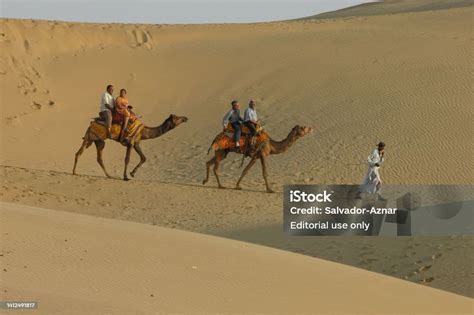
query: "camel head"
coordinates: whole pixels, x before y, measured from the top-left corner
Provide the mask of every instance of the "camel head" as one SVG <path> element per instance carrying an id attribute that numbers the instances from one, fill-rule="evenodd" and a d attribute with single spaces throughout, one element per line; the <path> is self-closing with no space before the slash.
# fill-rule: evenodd
<path id="1" fill-rule="evenodd" d="M 290 134 L 293 135 L 294 139 L 295 140 L 296 140 L 314 131 L 312 127 L 304 126 L 302 126 L 296 125 L 292 130 Z"/>
<path id="2" fill-rule="evenodd" d="M 189 121 L 188 120 L 188 118 L 184 116 L 179 116 L 172 114 L 166 119 L 171 122 L 173 126 L 174 128 L 182 123 Z"/>

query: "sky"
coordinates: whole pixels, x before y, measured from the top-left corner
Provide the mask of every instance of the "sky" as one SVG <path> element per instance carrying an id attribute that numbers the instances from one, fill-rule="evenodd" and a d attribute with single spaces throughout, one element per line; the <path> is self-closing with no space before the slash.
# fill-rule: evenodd
<path id="1" fill-rule="evenodd" d="M 213 23 L 236 23 L 259 22 L 290 19 L 308 16 L 324 12 L 331 11 L 369 1 L 353 0 L 0 0 L 0 16 L 6 18 L 39 19 L 70 21 L 76 22 L 125 23 L 166 24 Z"/>

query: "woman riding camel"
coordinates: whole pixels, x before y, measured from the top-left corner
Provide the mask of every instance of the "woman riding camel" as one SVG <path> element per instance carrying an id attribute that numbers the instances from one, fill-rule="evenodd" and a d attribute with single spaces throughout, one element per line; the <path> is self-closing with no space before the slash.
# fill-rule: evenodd
<path id="1" fill-rule="evenodd" d="M 132 117 L 131 111 L 130 109 L 132 108 L 129 104 L 127 96 L 127 91 L 124 89 L 120 89 L 120 96 L 117 97 L 115 101 L 115 114 L 114 121 L 122 122 L 122 127 L 120 136 L 119 141 L 123 141 L 125 133 L 128 132 L 128 124 L 131 119 L 132 123 L 135 119 L 135 117 Z"/>

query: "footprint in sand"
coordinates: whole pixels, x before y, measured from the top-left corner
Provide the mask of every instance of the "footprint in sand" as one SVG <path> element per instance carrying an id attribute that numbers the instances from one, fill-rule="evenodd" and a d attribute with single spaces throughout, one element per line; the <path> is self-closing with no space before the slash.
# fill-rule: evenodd
<path id="1" fill-rule="evenodd" d="M 148 32 L 140 30 L 134 30 L 130 33 L 129 33 L 132 37 L 134 41 L 135 47 L 139 47 L 142 46 L 148 49 L 152 49 L 152 44 L 151 42 L 152 38 L 150 34 Z"/>
<path id="2" fill-rule="evenodd" d="M 427 284 L 432 282 L 436 279 L 433 277 L 428 277 L 424 278 L 420 280 L 419 279 L 419 283 L 423 284 Z"/>
<path id="3" fill-rule="evenodd" d="M 0 33 L 0 42 L 7 42 L 8 40 L 7 35 L 4 33 Z"/>
<path id="4" fill-rule="evenodd" d="M 21 121 L 21 119 L 17 116 L 10 116 L 12 117 L 7 117 L 5 118 L 7 126 L 8 125 L 18 125 Z"/>
<path id="5" fill-rule="evenodd" d="M 24 47 L 26 51 L 29 51 L 30 50 L 30 46 L 29 41 L 25 39 L 24 42 Z"/>

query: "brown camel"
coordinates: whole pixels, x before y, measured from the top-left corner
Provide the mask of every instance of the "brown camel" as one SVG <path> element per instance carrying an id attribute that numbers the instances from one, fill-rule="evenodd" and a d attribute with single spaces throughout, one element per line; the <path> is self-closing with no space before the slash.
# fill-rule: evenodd
<path id="1" fill-rule="evenodd" d="M 235 189 L 239 190 L 241 189 L 240 185 L 241 181 L 258 159 L 260 159 L 262 167 L 263 176 L 266 186 L 267 192 L 271 193 L 275 192 L 270 187 L 268 182 L 266 165 L 268 156 L 271 154 L 279 154 L 284 152 L 296 142 L 300 138 L 312 132 L 314 130 L 310 127 L 303 127 L 296 125 L 291 131 L 285 139 L 281 141 L 275 141 L 271 139 L 263 144 L 251 157 L 250 161 L 243 171 L 236 185 Z M 220 182 L 218 174 L 219 165 L 222 160 L 226 158 L 227 154 L 234 151 L 230 149 L 215 151 L 215 156 L 206 163 L 206 178 L 202 181 L 204 186 L 209 180 L 210 168 L 213 164 L 214 166 L 213 170 L 216 177 L 219 188 L 225 188 Z"/>
<path id="2" fill-rule="evenodd" d="M 131 150 L 134 149 L 140 157 L 140 161 L 130 174 L 133 178 L 138 168 L 147 160 L 141 149 L 140 144 L 141 140 L 145 140 L 157 138 L 176 127 L 182 123 L 186 122 L 188 118 L 171 114 L 160 126 L 154 127 L 145 127 L 138 133 L 134 137 L 134 141 L 131 143 L 122 143 L 126 148 L 125 164 L 123 178 L 125 180 L 129 180 L 127 173 L 127 169 L 130 159 Z M 76 175 L 76 168 L 78 160 L 84 150 L 94 143 L 96 145 L 97 153 L 97 161 L 108 178 L 111 178 L 104 165 L 102 158 L 102 153 L 105 146 L 105 142 L 106 138 L 101 137 L 91 132 L 90 133 L 90 126 L 86 131 L 82 145 L 75 155 L 75 161 L 73 169 L 73 174 Z"/>

